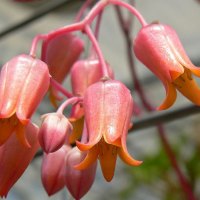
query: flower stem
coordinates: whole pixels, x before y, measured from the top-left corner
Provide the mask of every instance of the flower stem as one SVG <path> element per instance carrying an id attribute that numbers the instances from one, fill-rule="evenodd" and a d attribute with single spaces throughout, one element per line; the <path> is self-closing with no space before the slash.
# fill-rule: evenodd
<path id="1" fill-rule="evenodd" d="M 134 7 L 129 4 L 124 2 L 125 1 L 117 0 L 109 0 L 109 3 L 117 5 L 123 7 L 127 8 L 133 15 L 137 17 L 137 18 L 141 24 L 142 26 L 146 26 L 147 24 L 147 23 L 143 17 L 138 11 L 138 10 L 134 8 Z"/>
<path id="2" fill-rule="evenodd" d="M 92 32 L 92 31 L 89 26 L 86 26 L 85 29 L 86 34 L 87 34 L 91 41 L 93 46 L 96 51 L 98 58 L 99 56 L 99 61 L 101 65 L 100 64 L 102 71 L 103 77 L 109 77 L 108 67 L 107 66 L 102 53 L 98 43 L 93 33 Z"/>
<path id="3" fill-rule="evenodd" d="M 116 7 L 116 10 L 118 18 L 120 23 L 120 27 L 121 27 L 124 34 L 124 36 L 126 40 L 127 52 L 129 63 L 130 68 L 136 91 L 137 91 L 144 106 L 148 111 L 154 111 L 155 109 L 149 102 L 146 97 L 143 90 L 142 86 L 140 84 L 135 68 L 134 60 L 132 52 L 132 43 L 131 39 L 129 26 L 125 25 L 126 23 L 122 15 L 121 11 L 119 7 Z M 186 195 L 188 200 L 196 200 L 196 198 L 193 193 L 192 189 L 189 183 L 182 172 L 178 164 L 172 149 L 165 135 L 164 127 L 162 125 L 158 125 L 157 127 L 159 134 L 160 138 L 166 153 L 170 161 L 172 166 L 176 173 L 179 180 L 181 186 Z"/>
<path id="4" fill-rule="evenodd" d="M 100 26 L 103 12 L 103 9 L 99 14 L 96 21 L 95 29 L 94 34 L 97 41 L 98 39 Z"/>
<path id="5" fill-rule="evenodd" d="M 50 80 L 51 86 L 60 92 L 68 98 L 69 98 L 73 97 L 73 94 L 66 90 L 62 85 L 52 78 Z"/>
<path id="6" fill-rule="evenodd" d="M 74 104 L 78 102 L 83 100 L 83 98 L 81 97 L 73 97 L 69 99 L 68 99 L 61 104 L 57 111 L 57 113 L 61 113 L 62 114 L 65 108 L 69 105 Z"/>
<path id="7" fill-rule="evenodd" d="M 74 24 L 63 27 L 60 28 L 52 31 L 53 32 L 48 33 L 48 37 L 54 37 L 61 34 L 69 32 L 78 31 L 82 31 L 86 28 L 85 27 L 90 25 L 94 19 L 104 8 L 108 3 L 107 1 L 103 0 L 104 1 L 99 1 L 91 10 L 82 21 L 75 23 Z"/>
<path id="8" fill-rule="evenodd" d="M 40 40 L 42 40 L 42 41 L 46 39 L 47 35 L 38 34 L 40 35 L 36 35 L 33 40 L 32 43 L 31 48 L 29 54 L 33 57 L 35 58 L 36 56 L 36 51 L 37 45 Z"/>

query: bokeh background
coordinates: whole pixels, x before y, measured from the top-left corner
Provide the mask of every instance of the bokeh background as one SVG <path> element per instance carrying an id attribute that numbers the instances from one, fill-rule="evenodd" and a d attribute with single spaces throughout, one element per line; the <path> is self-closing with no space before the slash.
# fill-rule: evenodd
<path id="1" fill-rule="evenodd" d="M 115 176 L 111 183 L 107 183 L 103 180 L 100 169 L 98 170 L 95 182 L 88 194 L 82 199 L 87 200 L 92 199 L 99 200 L 104 199 L 129 200 L 133 199 L 138 200 L 181 200 L 186 198 L 179 184 L 176 174 L 172 168 L 161 143 L 155 127 L 131 132 L 128 137 L 128 148 L 130 153 L 136 158 L 144 161 L 141 167 L 136 168 L 127 166 L 118 159 Z M 200 65 L 200 3 L 194 0 L 135 0 L 136 7 L 149 23 L 155 21 L 171 25 L 177 32 L 190 58 L 195 64 Z M 190 182 L 196 196 L 200 198 L 200 113 L 183 118 L 164 124 L 167 137 L 171 145 L 181 169 Z M 19 54 L 29 52 L 32 40 L 35 35 L 48 32 L 54 29 L 73 23 L 73 19 L 84 1 L 78 0 L 69 0 L 66 4 L 16 30 L 10 32 L 0 37 L 0 61 L 1 67 L 6 61 Z M 99 41 L 104 55 L 114 70 L 116 79 L 123 81 L 129 88 L 133 90 L 133 97 L 140 106 L 140 101 L 138 97 L 135 93 L 128 65 L 125 45 L 123 36 L 117 20 L 115 11 L 111 5 L 104 11 L 102 22 Z M 34 200 L 39 199 L 64 200 L 71 199 L 70 195 L 65 189 L 57 194 L 49 198 L 43 188 L 40 177 L 41 157 L 39 157 L 34 160 L 21 178 L 12 189 L 7 198 L 9 200 Z M 30 3 L 21 3 L 10 0 L 0 0 L 0 34 L 11 27 L 60 2 L 65 2 L 62 0 L 40 0 Z M 136 65 L 139 76 L 147 96 L 156 107 L 162 102 L 165 95 L 164 89 L 161 83 L 142 65 L 136 61 Z M 33 119 L 38 124 L 41 114 L 52 111 L 52 107 L 45 101 L 43 101 Z M 184 106 L 190 105 L 190 102 L 182 96 L 178 95 L 177 101 L 171 110 Z M 140 27 L 136 20 L 133 27 L 133 39 L 140 28 Z M 66 87 L 71 87 L 69 78 L 66 82 Z M 144 111 L 139 118 L 147 115 Z M 40 48 L 38 48 L 38 57 L 40 54 Z"/>

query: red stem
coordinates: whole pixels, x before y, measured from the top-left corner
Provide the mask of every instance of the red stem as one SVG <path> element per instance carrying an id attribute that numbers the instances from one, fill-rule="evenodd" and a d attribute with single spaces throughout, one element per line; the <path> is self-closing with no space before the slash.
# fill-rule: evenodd
<path id="1" fill-rule="evenodd" d="M 50 79 L 51 83 L 50 81 L 52 87 L 59 91 L 60 92 L 68 98 L 74 97 L 73 96 L 73 94 L 66 90 L 62 85 L 52 78 Z"/>
<path id="2" fill-rule="evenodd" d="M 36 57 L 36 50 L 38 42 L 41 40 L 43 41 L 44 40 L 47 38 L 47 35 L 41 35 L 43 34 L 39 35 L 41 34 L 37 35 L 33 38 L 33 39 L 31 47 L 29 54 L 33 57 Z"/>
<path id="3" fill-rule="evenodd" d="M 96 39 L 89 26 L 86 26 L 85 29 L 85 31 L 90 39 L 91 43 L 92 41 L 93 46 L 96 51 L 97 54 L 99 58 L 99 63 L 100 61 L 102 71 L 103 77 L 109 77 L 108 67 L 107 66 L 102 53 L 98 43 Z"/>
<path id="4" fill-rule="evenodd" d="M 135 68 L 134 59 L 132 52 L 132 40 L 130 34 L 130 29 L 123 17 L 121 11 L 119 7 L 116 7 L 117 14 L 120 24 L 120 26 L 124 34 L 124 36 L 126 40 L 127 50 L 127 54 L 130 68 L 136 91 L 137 91 L 142 101 L 144 107 L 149 111 L 155 111 L 154 107 L 150 104 L 145 95 L 143 89 L 137 76 Z M 160 138 L 162 142 L 164 148 L 173 168 L 174 168 L 175 171 L 179 180 L 180 184 L 184 191 L 186 195 L 188 200 L 197 200 L 193 193 L 193 192 L 189 183 L 180 169 L 174 154 L 170 145 L 165 135 L 165 133 L 164 129 L 162 125 L 157 126 Z"/>
<path id="5" fill-rule="evenodd" d="M 83 100 L 83 98 L 81 97 L 72 97 L 68 99 L 61 104 L 57 110 L 57 113 L 59 113 L 63 114 L 64 109 L 68 106 L 72 104 L 72 105 L 78 102 Z"/>

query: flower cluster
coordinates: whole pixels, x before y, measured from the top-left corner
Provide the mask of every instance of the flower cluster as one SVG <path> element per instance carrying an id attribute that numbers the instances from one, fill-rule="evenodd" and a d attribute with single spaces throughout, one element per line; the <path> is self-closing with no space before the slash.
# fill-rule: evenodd
<path id="1" fill-rule="evenodd" d="M 173 105 L 176 99 L 176 89 L 198 106 L 200 103 L 199 88 L 192 75 L 200 76 L 200 69 L 192 64 L 187 56 L 175 31 L 169 26 L 157 23 L 147 24 L 137 10 L 129 4 L 119 0 L 102 0 L 97 3 L 82 20 L 83 13 L 79 13 L 79 18 L 74 24 L 52 31 L 47 34 L 36 36 L 33 41 L 29 55 L 19 55 L 9 61 L 2 67 L 0 77 L 0 187 L 0 196 L 6 196 L 10 189 L 20 177 L 40 147 L 44 152 L 41 170 L 41 177 L 43 185 L 49 196 L 53 195 L 65 186 L 75 199 L 79 199 L 87 193 L 94 181 L 98 160 L 104 177 L 106 181 L 111 181 L 114 175 L 116 163 L 118 155 L 127 165 L 138 166 L 143 162 L 135 159 L 128 153 L 126 142 L 134 111 L 134 102 L 130 91 L 122 82 L 115 79 L 113 70 L 104 57 L 98 43 L 99 20 L 103 9 L 108 5 L 112 4 L 126 8 L 137 17 L 142 26 L 133 42 L 133 49 L 136 57 L 156 75 L 163 82 L 166 92 L 166 98 L 158 109 L 166 109 Z M 48 95 L 53 107 L 56 111 L 43 114 L 40 128 L 32 122 L 31 118 L 45 95 Z M 83 57 L 85 42 L 73 32 L 80 31 L 87 35 L 91 43 L 91 48 L 87 56 Z M 70 93 L 63 83 L 68 75 L 71 79 L 72 89 Z M 36 56 L 36 47 L 39 40 L 42 40 L 41 56 Z M 96 17 L 97 21 L 94 34 L 90 26 Z M 63 111 L 71 105 L 69 114 Z"/>

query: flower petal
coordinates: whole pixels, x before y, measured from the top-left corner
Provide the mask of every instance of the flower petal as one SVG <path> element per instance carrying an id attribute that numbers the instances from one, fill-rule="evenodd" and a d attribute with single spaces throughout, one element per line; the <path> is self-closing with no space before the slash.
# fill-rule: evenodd
<path id="1" fill-rule="evenodd" d="M 71 118 L 69 118 L 70 123 L 71 122 L 73 129 L 72 133 L 70 134 L 69 141 L 70 144 L 75 143 L 76 140 L 80 139 L 81 135 L 83 131 L 84 119 L 84 117 L 79 118 L 81 119 L 75 120 Z"/>
<path id="2" fill-rule="evenodd" d="M 37 139 L 38 127 L 37 127 L 31 123 L 26 126 L 26 136 L 32 148 L 28 148 L 23 145 L 21 145 L 16 137 L 16 134 L 12 134 L 10 138 L 7 140 L 5 144 L 0 147 L 0 172 L 1 170 L 0 177 L 0 196 L 2 197 L 6 197 L 8 192 L 15 183 L 20 177 L 26 169 L 33 158 L 35 154 L 39 147 L 39 144 Z"/>
<path id="3" fill-rule="evenodd" d="M 89 150 L 98 143 L 101 138 L 96 138 L 96 139 L 92 141 L 85 144 L 86 143 L 82 143 L 78 141 L 76 141 L 76 146 L 80 149 L 78 150 L 85 151 Z"/>
<path id="4" fill-rule="evenodd" d="M 135 159 L 131 156 L 130 155 L 127 150 L 128 149 L 125 149 L 121 148 L 118 152 L 118 153 L 120 157 L 126 164 L 134 166 L 140 166 L 138 165 L 142 164 L 143 161 L 139 161 Z"/>
<path id="5" fill-rule="evenodd" d="M 182 93 L 185 97 L 192 101 L 194 104 L 199 105 L 200 105 L 200 88 L 197 84 L 196 82 L 192 77 L 192 76 L 191 72 L 187 69 L 185 69 L 185 73 L 179 77 L 179 78 L 174 81 L 174 84 L 178 91 Z"/>
<path id="6" fill-rule="evenodd" d="M 1 71 L 0 80 L 0 97 L 1 95 L 0 102 L 0 117 L 4 118 L 8 118 L 12 116 L 16 110 L 16 107 L 21 94 L 21 91 L 23 87 L 27 77 L 29 73 L 29 67 L 26 67 L 31 65 L 31 60 L 26 58 L 29 57 L 25 55 L 21 55 L 16 57 L 15 57 L 6 63 L 3 67 Z"/>
<path id="7" fill-rule="evenodd" d="M 123 138 L 122 141 L 123 139 L 122 143 L 122 147 L 118 150 L 118 154 L 123 161 L 127 164 L 133 166 L 140 166 L 138 165 L 142 164 L 143 161 L 139 161 L 133 158 L 128 152 L 126 145 L 126 142 Z"/>
<path id="8" fill-rule="evenodd" d="M 99 151 L 98 150 L 97 146 L 94 146 L 94 147 L 90 149 L 87 153 L 86 157 L 85 157 L 83 161 L 78 164 L 73 167 L 78 170 L 82 170 L 87 168 L 91 165 L 97 160 Z"/>
<path id="9" fill-rule="evenodd" d="M 104 141 L 103 140 L 98 144 L 99 146 L 99 157 L 101 168 L 103 175 L 106 180 L 106 181 L 110 182 L 112 179 L 114 175 L 116 163 L 118 152 L 119 147 L 112 145 L 108 144 Z"/>
<path id="10" fill-rule="evenodd" d="M 64 80 L 74 62 L 77 60 L 83 50 L 84 46 L 84 44 L 82 40 L 76 36 L 70 33 L 63 33 L 65 34 L 57 35 L 54 37 L 47 37 L 42 46 L 42 54 L 41 59 L 48 64 L 50 73 L 54 79 L 60 83 Z"/>
<path id="11" fill-rule="evenodd" d="M 76 200 L 80 199 L 88 192 L 92 185 L 94 181 L 96 172 L 97 165 L 97 161 L 92 164 L 87 168 L 82 170 L 78 170 L 74 168 L 74 166 L 81 162 L 84 158 L 85 156 L 85 152 L 81 152 L 75 147 L 71 151 L 70 150 L 66 156 L 66 166 L 65 179 L 66 185 L 69 191 Z"/>
<path id="12" fill-rule="evenodd" d="M 29 72 L 28 73 L 25 78 L 23 83 L 23 87 L 21 88 L 20 97 L 18 101 L 17 110 L 16 112 L 18 117 L 22 123 L 27 123 L 27 119 L 31 117 L 33 113 L 36 109 L 39 104 L 46 93 L 49 87 L 50 81 L 50 77 L 47 65 L 43 62 L 38 59 L 35 59 L 30 56 L 24 55 L 23 54 L 23 58 L 24 58 L 30 62 L 24 66 L 27 68 Z M 25 76 L 23 73 L 23 77 Z"/>
<path id="13" fill-rule="evenodd" d="M 65 167 L 66 169 L 65 162 L 65 157 L 71 148 L 72 147 L 66 146 L 68 145 L 63 145 L 58 151 L 52 153 L 46 154 L 45 152 L 43 158 L 42 162 L 41 177 L 43 185 L 45 189 L 49 196 L 54 194 L 63 188 L 65 184 Z"/>
<path id="14" fill-rule="evenodd" d="M 167 83 L 165 89 L 166 87 L 166 97 L 162 104 L 156 109 L 159 110 L 163 110 L 169 108 L 174 103 L 176 99 L 177 93 L 173 84 L 169 83 Z"/>
<path id="15" fill-rule="evenodd" d="M 68 119 L 62 114 L 58 113 L 47 113 L 43 118 L 43 120 L 38 136 L 39 141 L 41 146 L 46 153 L 51 153 L 57 151 L 65 142 L 66 140 L 68 143 L 69 135 L 71 134 L 72 130 L 72 126 Z"/>
<path id="16" fill-rule="evenodd" d="M 128 130 L 132 114 L 133 114 L 133 100 L 130 91 L 125 85 L 118 81 L 113 80 L 109 80 L 104 83 L 105 90 L 104 93 L 104 111 L 103 109 L 104 115 L 104 127 L 103 132 L 104 140 L 109 144 L 120 146 L 121 144 L 119 139 L 120 139 L 123 133 L 124 132 L 128 132 Z"/>

